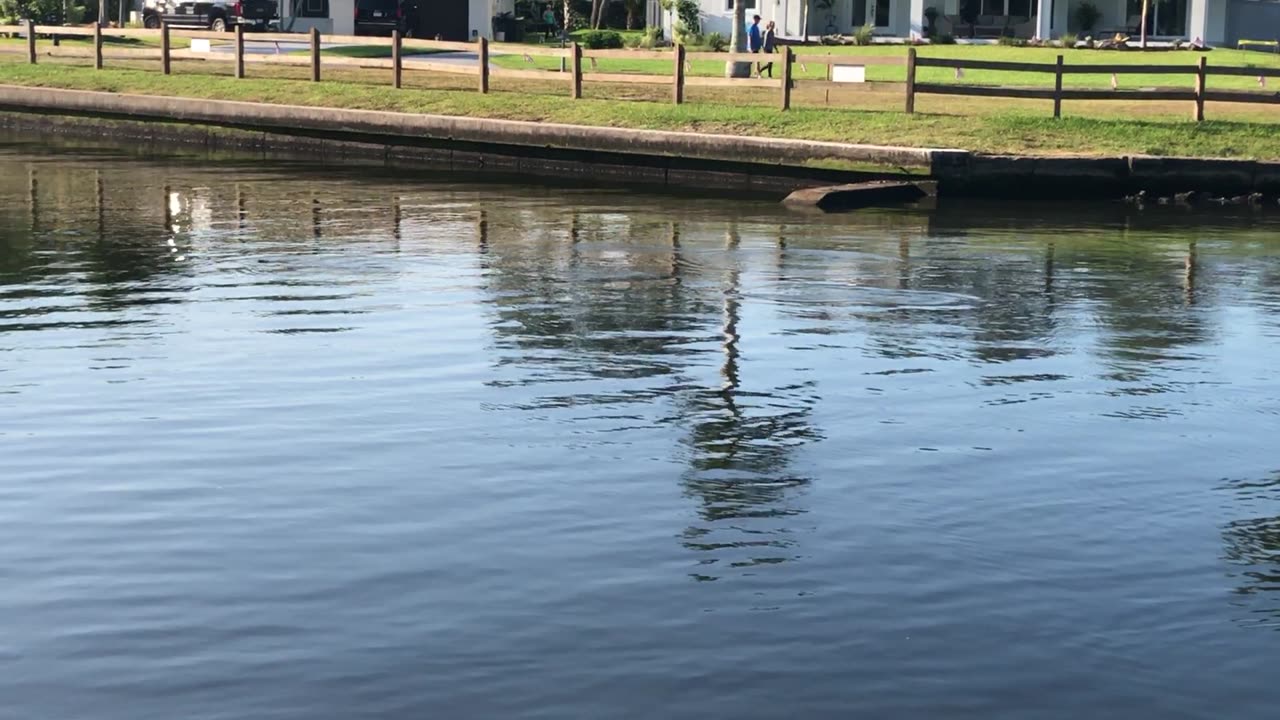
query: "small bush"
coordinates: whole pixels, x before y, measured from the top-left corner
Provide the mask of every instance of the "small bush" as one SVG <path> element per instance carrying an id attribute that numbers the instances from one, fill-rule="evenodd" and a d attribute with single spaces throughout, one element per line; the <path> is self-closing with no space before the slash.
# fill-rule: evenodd
<path id="1" fill-rule="evenodd" d="M 676 13 L 679 21 L 678 25 L 682 25 L 692 33 L 700 33 L 701 29 L 700 12 L 698 3 L 694 0 L 677 0 L 676 5 Z"/>
<path id="2" fill-rule="evenodd" d="M 688 46 L 699 46 L 703 44 L 704 40 L 702 34 L 687 26 L 682 22 L 678 22 L 674 31 L 675 40 L 679 43 Z"/>
<path id="3" fill-rule="evenodd" d="M 652 50 L 660 44 L 662 40 L 662 30 L 660 26 L 653 26 L 645 29 L 643 36 L 638 40 L 638 47 L 648 50 Z"/>
<path id="4" fill-rule="evenodd" d="M 1102 13 L 1096 4 L 1088 0 L 1087 0 L 1076 7 L 1073 14 L 1073 19 L 1077 29 L 1086 33 L 1093 30 L 1102 17 Z"/>
<path id="5" fill-rule="evenodd" d="M 623 47 L 623 39 L 621 34 L 615 31 L 607 30 L 591 30 L 581 34 L 579 41 L 584 48 L 589 49 L 619 49 Z"/>
<path id="6" fill-rule="evenodd" d="M 933 39 L 933 43 L 939 45 L 956 45 L 956 38 L 952 35 L 948 33 L 944 33 L 937 36 Z"/>
<path id="7" fill-rule="evenodd" d="M 998 39 L 998 44 L 1002 46 L 1023 48 L 1028 46 L 1028 42 L 1026 39 L 1007 36 L 1003 36 Z"/>
<path id="8" fill-rule="evenodd" d="M 16 19 L 33 19 L 39 24 L 62 24 L 65 20 L 65 14 L 62 0 L 0 0 L 0 16 Z"/>
<path id="9" fill-rule="evenodd" d="M 1078 34 L 1074 33 L 1064 33 L 1060 39 L 1063 48 L 1071 49 L 1075 47 L 1079 40 Z"/>
<path id="10" fill-rule="evenodd" d="M 705 37 L 705 43 L 713 52 L 724 52 L 728 46 L 728 39 L 724 37 L 721 33 L 716 32 L 712 32 Z"/>
<path id="11" fill-rule="evenodd" d="M 860 46 L 867 46 L 872 44 L 874 36 L 874 27 L 870 25 L 865 25 L 855 30 L 853 34 L 853 44 Z"/>

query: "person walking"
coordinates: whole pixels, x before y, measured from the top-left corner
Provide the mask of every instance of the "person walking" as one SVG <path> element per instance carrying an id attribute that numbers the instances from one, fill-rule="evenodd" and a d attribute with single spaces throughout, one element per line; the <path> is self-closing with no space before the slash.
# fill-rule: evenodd
<path id="1" fill-rule="evenodd" d="M 748 51 L 752 53 L 760 53 L 762 45 L 762 39 L 761 30 L 759 24 L 762 18 L 758 15 L 753 15 L 752 23 L 748 31 Z"/>
<path id="2" fill-rule="evenodd" d="M 771 54 L 776 52 L 776 27 L 775 22 L 771 20 L 766 25 L 762 39 L 762 52 L 765 54 Z M 762 76 L 767 72 L 769 78 L 772 78 L 773 61 L 766 63 L 761 63 L 757 65 L 757 75 Z"/>

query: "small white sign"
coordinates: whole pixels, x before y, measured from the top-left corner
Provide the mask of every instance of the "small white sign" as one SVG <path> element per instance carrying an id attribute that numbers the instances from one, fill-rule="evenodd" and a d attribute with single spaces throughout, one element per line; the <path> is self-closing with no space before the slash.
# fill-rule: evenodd
<path id="1" fill-rule="evenodd" d="M 865 65 L 841 65 L 837 64 L 832 66 L 832 81 L 846 83 L 866 83 Z"/>
<path id="2" fill-rule="evenodd" d="M 192 39 L 190 42 L 190 51 L 197 52 L 207 53 L 211 51 L 211 41 L 207 39 Z"/>

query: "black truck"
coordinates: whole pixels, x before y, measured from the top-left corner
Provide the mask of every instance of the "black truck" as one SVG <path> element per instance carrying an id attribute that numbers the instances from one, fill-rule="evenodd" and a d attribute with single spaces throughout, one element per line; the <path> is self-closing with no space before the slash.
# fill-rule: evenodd
<path id="1" fill-rule="evenodd" d="M 236 25 L 243 25 L 247 29 L 266 30 L 278 19 L 277 4 L 274 0 L 145 0 L 143 11 L 144 26 L 148 28 L 159 28 L 163 22 L 173 27 L 204 28 L 220 32 L 232 30 Z"/>

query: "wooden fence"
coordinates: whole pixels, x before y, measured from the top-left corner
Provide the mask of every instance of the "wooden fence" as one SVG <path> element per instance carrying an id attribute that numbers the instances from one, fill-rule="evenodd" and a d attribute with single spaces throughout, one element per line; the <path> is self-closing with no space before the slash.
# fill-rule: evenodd
<path id="1" fill-rule="evenodd" d="M 1063 55 L 1058 55 L 1054 64 L 918 57 L 914 48 L 908 51 L 907 112 L 914 112 L 914 94 L 931 94 L 1052 100 L 1054 117 L 1061 118 L 1063 100 L 1184 101 L 1193 104 L 1192 117 L 1198 122 L 1204 121 L 1205 101 L 1245 103 L 1280 104 L 1280 92 L 1265 93 L 1237 90 L 1211 90 L 1207 88 L 1209 76 L 1280 78 L 1280 68 L 1268 68 L 1229 66 L 1209 66 L 1207 57 L 1201 54 L 1196 65 L 1138 64 L 1065 64 Z M 1029 88 L 916 82 L 917 69 L 922 67 L 951 68 L 959 73 L 965 70 L 988 70 L 1052 74 L 1053 88 Z M 1119 78 L 1126 75 L 1181 75 L 1194 77 L 1194 87 L 1183 89 L 1118 90 Z M 1063 89 L 1064 75 L 1112 75 L 1113 89 Z"/>
<path id="2" fill-rule="evenodd" d="M 904 112 L 915 113 L 916 95 L 924 94 L 1052 100 L 1055 119 L 1061 117 L 1063 100 L 1186 101 L 1194 105 L 1193 119 L 1203 122 L 1205 101 L 1280 104 L 1280 94 L 1232 90 L 1208 90 L 1209 76 L 1280 78 L 1280 68 L 1210 66 L 1202 54 L 1197 65 L 1066 64 L 1060 54 L 1054 64 L 920 57 L 914 47 L 903 56 L 800 53 L 785 45 L 779 55 L 713 52 L 689 52 L 680 44 L 672 51 L 588 50 L 575 43 L 565 48 L 513 45 L 503 51 L 532 60 L 533 56 L 560 58 L 561 71 L 514 69 L 491 65 L 489 41 L 453 42 L 387 37 L 322 35 L 313 28 L 309 35 L 286 33 L 252 33 L 254 41 L 308 43 L 308 55 L 246 53 L 244 27 L 237 26 L 233 35 L 214 31 L 162 29 L 105 29 L 97 27 L 39 26 L 29 22 L 24 26 L 0 26 L 0 33 L 25 35 L 28 63 L 38 63 L 36 36 L 93 38 L 92 48 L 62 47 L 52 56 L 93 58 L 94 67 L 102 70 L 107 59 L 159 59 L 163 74 L 172 74 L 172 59 L 233 63 L 235 78 L 246 77 L 246 64 L 309 66 L 311 81 L 320 82 L 323 67 L 384 68 L 390 70 L 390 85 L 400 89 L 405 70 L 474 75 L 478 92 L 489 93 L 491 77 L 566 82 L 570 98 L 582 98 L 584 60 L 613 58 L 670 62 L 671 74 L 612 73 L 592 72 L 585 75 L 590 82 L 634 84 L 670 85 L 673 103 L 684 103 L 686 87 L 765 88 L 776 90 L 780 109 L 791 109 L 795 66 L 820 65 L 832 69 L 839 66 L 906 66 Z M 1018 87 L 918 82 L 919 68 L 950 68 L 959 75 L 965 70 L 988 70 L 1052 74 L 1053 88 Z M 1194 88 L 1145 90 L 1063 89 L 1064 75 L 1111 74 L 1114 80 L 1126 75 L 1182 75 L 1194 77 Z M 701 61 L 778 64 L 779 79 L 690 76 L 690 62 Z M 390 58 L 358 58 L 321 55 L 321 43 L 390 47 Z M 435 61 L 404 57 L 405 48 L 474 53 L 475 61 Z M 199 51 L 172 48 L 171 38 L 233 42 L 233 52 Z M 104 48 L 104 37 L 159 39 L 159 48 Z"/>

